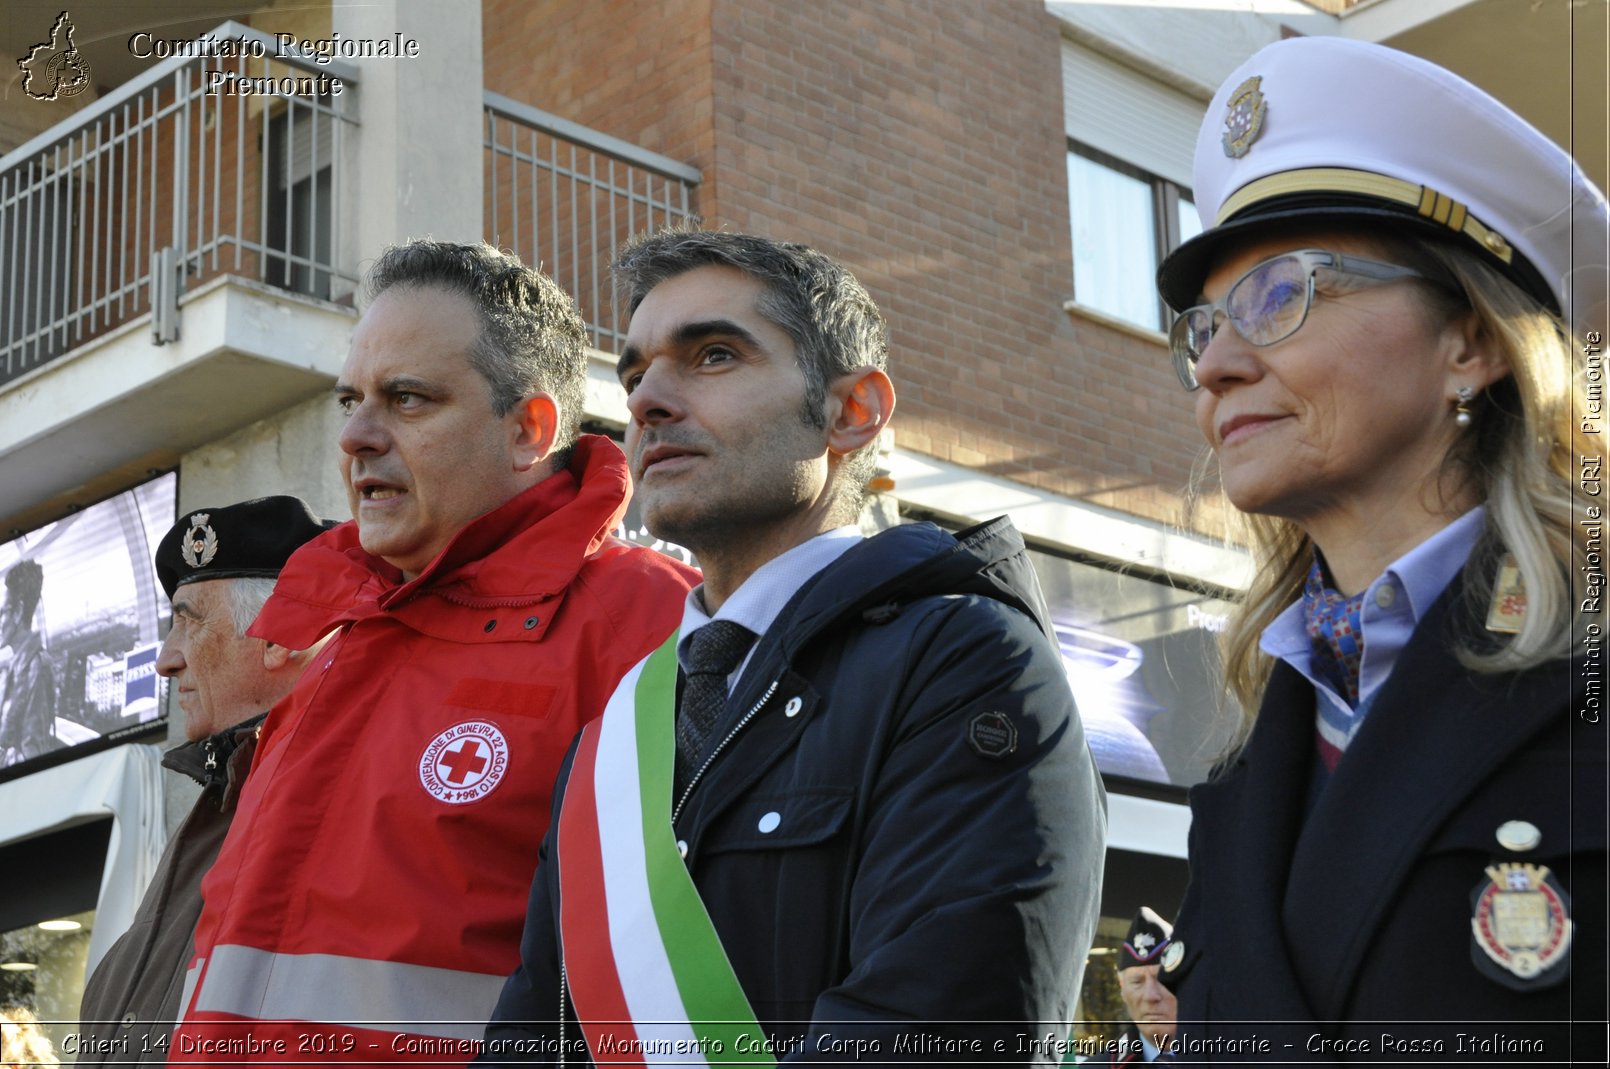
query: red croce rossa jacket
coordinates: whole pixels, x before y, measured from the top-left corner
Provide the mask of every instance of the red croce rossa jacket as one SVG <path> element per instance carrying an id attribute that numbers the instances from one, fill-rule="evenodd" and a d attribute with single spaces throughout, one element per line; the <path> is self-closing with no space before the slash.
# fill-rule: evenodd
<path id="1" fill-rule="evenodd" d="M 170 1061 L 468 1061 L 505 979 L 517 964 L 525 910 L 557 768 L 574 733 L 600 712 L 620 677 L 676 628 L 697 573 L 663 555 L 612 538 L 630 489 L 625 458 L 608 438 L 583 436 L 567 468 L 466 526 L 420 575 L 406 583 L 398 570 L 363 551 L 352 522 L 321 535 L 291 557 L 251 634 L 291 648 L 307 648 L 332 629 L 336 633 L 267 720 L 235 822 L 203 889 L 204 905 Z"/>

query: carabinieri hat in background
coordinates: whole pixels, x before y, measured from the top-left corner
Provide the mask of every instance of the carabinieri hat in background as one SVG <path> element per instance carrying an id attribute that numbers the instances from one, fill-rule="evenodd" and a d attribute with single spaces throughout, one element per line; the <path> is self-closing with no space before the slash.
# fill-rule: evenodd
<path id="1" fill-rule="evenodd" d="M 1203 282 L 1227 239 L 1251 236 L 1274 225 L 1371 224 L 1387 230 L 1403 228 L 1465 245 L 1578 330 L 1606 330 L 1607 218 L 1605 199 L 1566 152 L 1486 92 L 1435 64 L 1384 46 L 1331 37 L 1286 39 L 1263 48 L 1231 74 L 1209 105 L 1195 148 L 1194 193 L 1205 231 L 1166 256 L 1158 271 L 1158 291 L 1176 311 L 1198 302 Z"/>
<path id="2" fill-rule="evenodd" d="M 158 578 L 170 600 L 180 585 L 195 581 L 241 577 L 277 577 L 289 557 L 306 542 L 337 523 L 318 519 L 302 499 L 281 494 L 227 506 L 194 510 L 182 517 L 160 542 L 154 558 Z"/>
<path id="3" fill-rule="evenodd" d="M 1157 964 L 1172 939 L 1173 927 L 1150 907 L 1142 906 L 1137 913 L 1119 950 L 1116 967 L 1120 970 L 1133 967 Z"/>

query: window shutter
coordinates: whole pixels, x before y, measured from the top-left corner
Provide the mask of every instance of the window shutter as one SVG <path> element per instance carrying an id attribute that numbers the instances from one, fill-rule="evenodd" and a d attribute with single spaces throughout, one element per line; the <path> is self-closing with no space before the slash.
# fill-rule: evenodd
<path id="1" fill-rule="evenodd" d="M 1206 108 L 1201 102 L 1086 47 L 1063 40 L 1063 78 L 1067 136 L 1186 188 L 1191 188 L 1194 144 Z"/>
<path id="2" fill-rule="evenodd" d="M 317 113 L 305 104 L 293 103 L 286 115 L 275 121 L 291 123 L 290 150 L 284 169 L 292 186 L 313 175 L 315 161 L 320 172 L 331 168 L 334 146 L 332 134 L 337 120 L 329 114 Z"/>

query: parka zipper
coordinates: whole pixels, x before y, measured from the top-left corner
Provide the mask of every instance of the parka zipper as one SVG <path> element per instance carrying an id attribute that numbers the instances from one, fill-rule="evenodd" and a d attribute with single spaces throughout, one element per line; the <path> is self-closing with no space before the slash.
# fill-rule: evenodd
<path id="1" fill-rule="evenodd" d="M 709 766 L 739 732 L 752 720 L 780 686 L 780 679 L 773 681 L 763 695 L 747 713 L 718 744 L 691 778 L 675 808 L 672 815 L 673 826 L 695 787 Z"/>
<path id="2" fill-rule="evenodd" d="M 568 992 L 567 973 L 563 960 L 562 943 L 561 935 L 560 987 L 558 1013 L 558 1020 L 559 1039 L 557 1059 L 558 1069 L 562 1069 L 566 1064 L 566 1048 L 565 1044 L 566 1030 L 565 1012 Z"/>

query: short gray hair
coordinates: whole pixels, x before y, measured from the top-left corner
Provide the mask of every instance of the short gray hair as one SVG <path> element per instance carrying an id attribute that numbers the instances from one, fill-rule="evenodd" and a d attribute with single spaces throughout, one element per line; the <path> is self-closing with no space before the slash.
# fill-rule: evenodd
<path id="1" fill-rule="evenodd" d="M 227 587 L 228 602 L 237 637 L 244 637 L 274 590 L 276 579 L 264 577 L 234 577 L 223 580 Z"/>
<path id="2" fill-rule="evenodd" d="M 500 418 L 533 393 L 546 392 L 554 397 L 561 411 L 554 452 L 555 468 L 564 465 L 579 431 L 585 394 L 587 330 L 573 299 L 546 275 L 522 263 L 518 257 L 486 245 L 421 240 L 386 248 L 370 271 L 368 285 L 370 300 L 395 287 L 434 287 L 466 297 L 475 306 L 482 332 L 469 351 L 470 362 L 490 385 L 493 411 Z"/>

